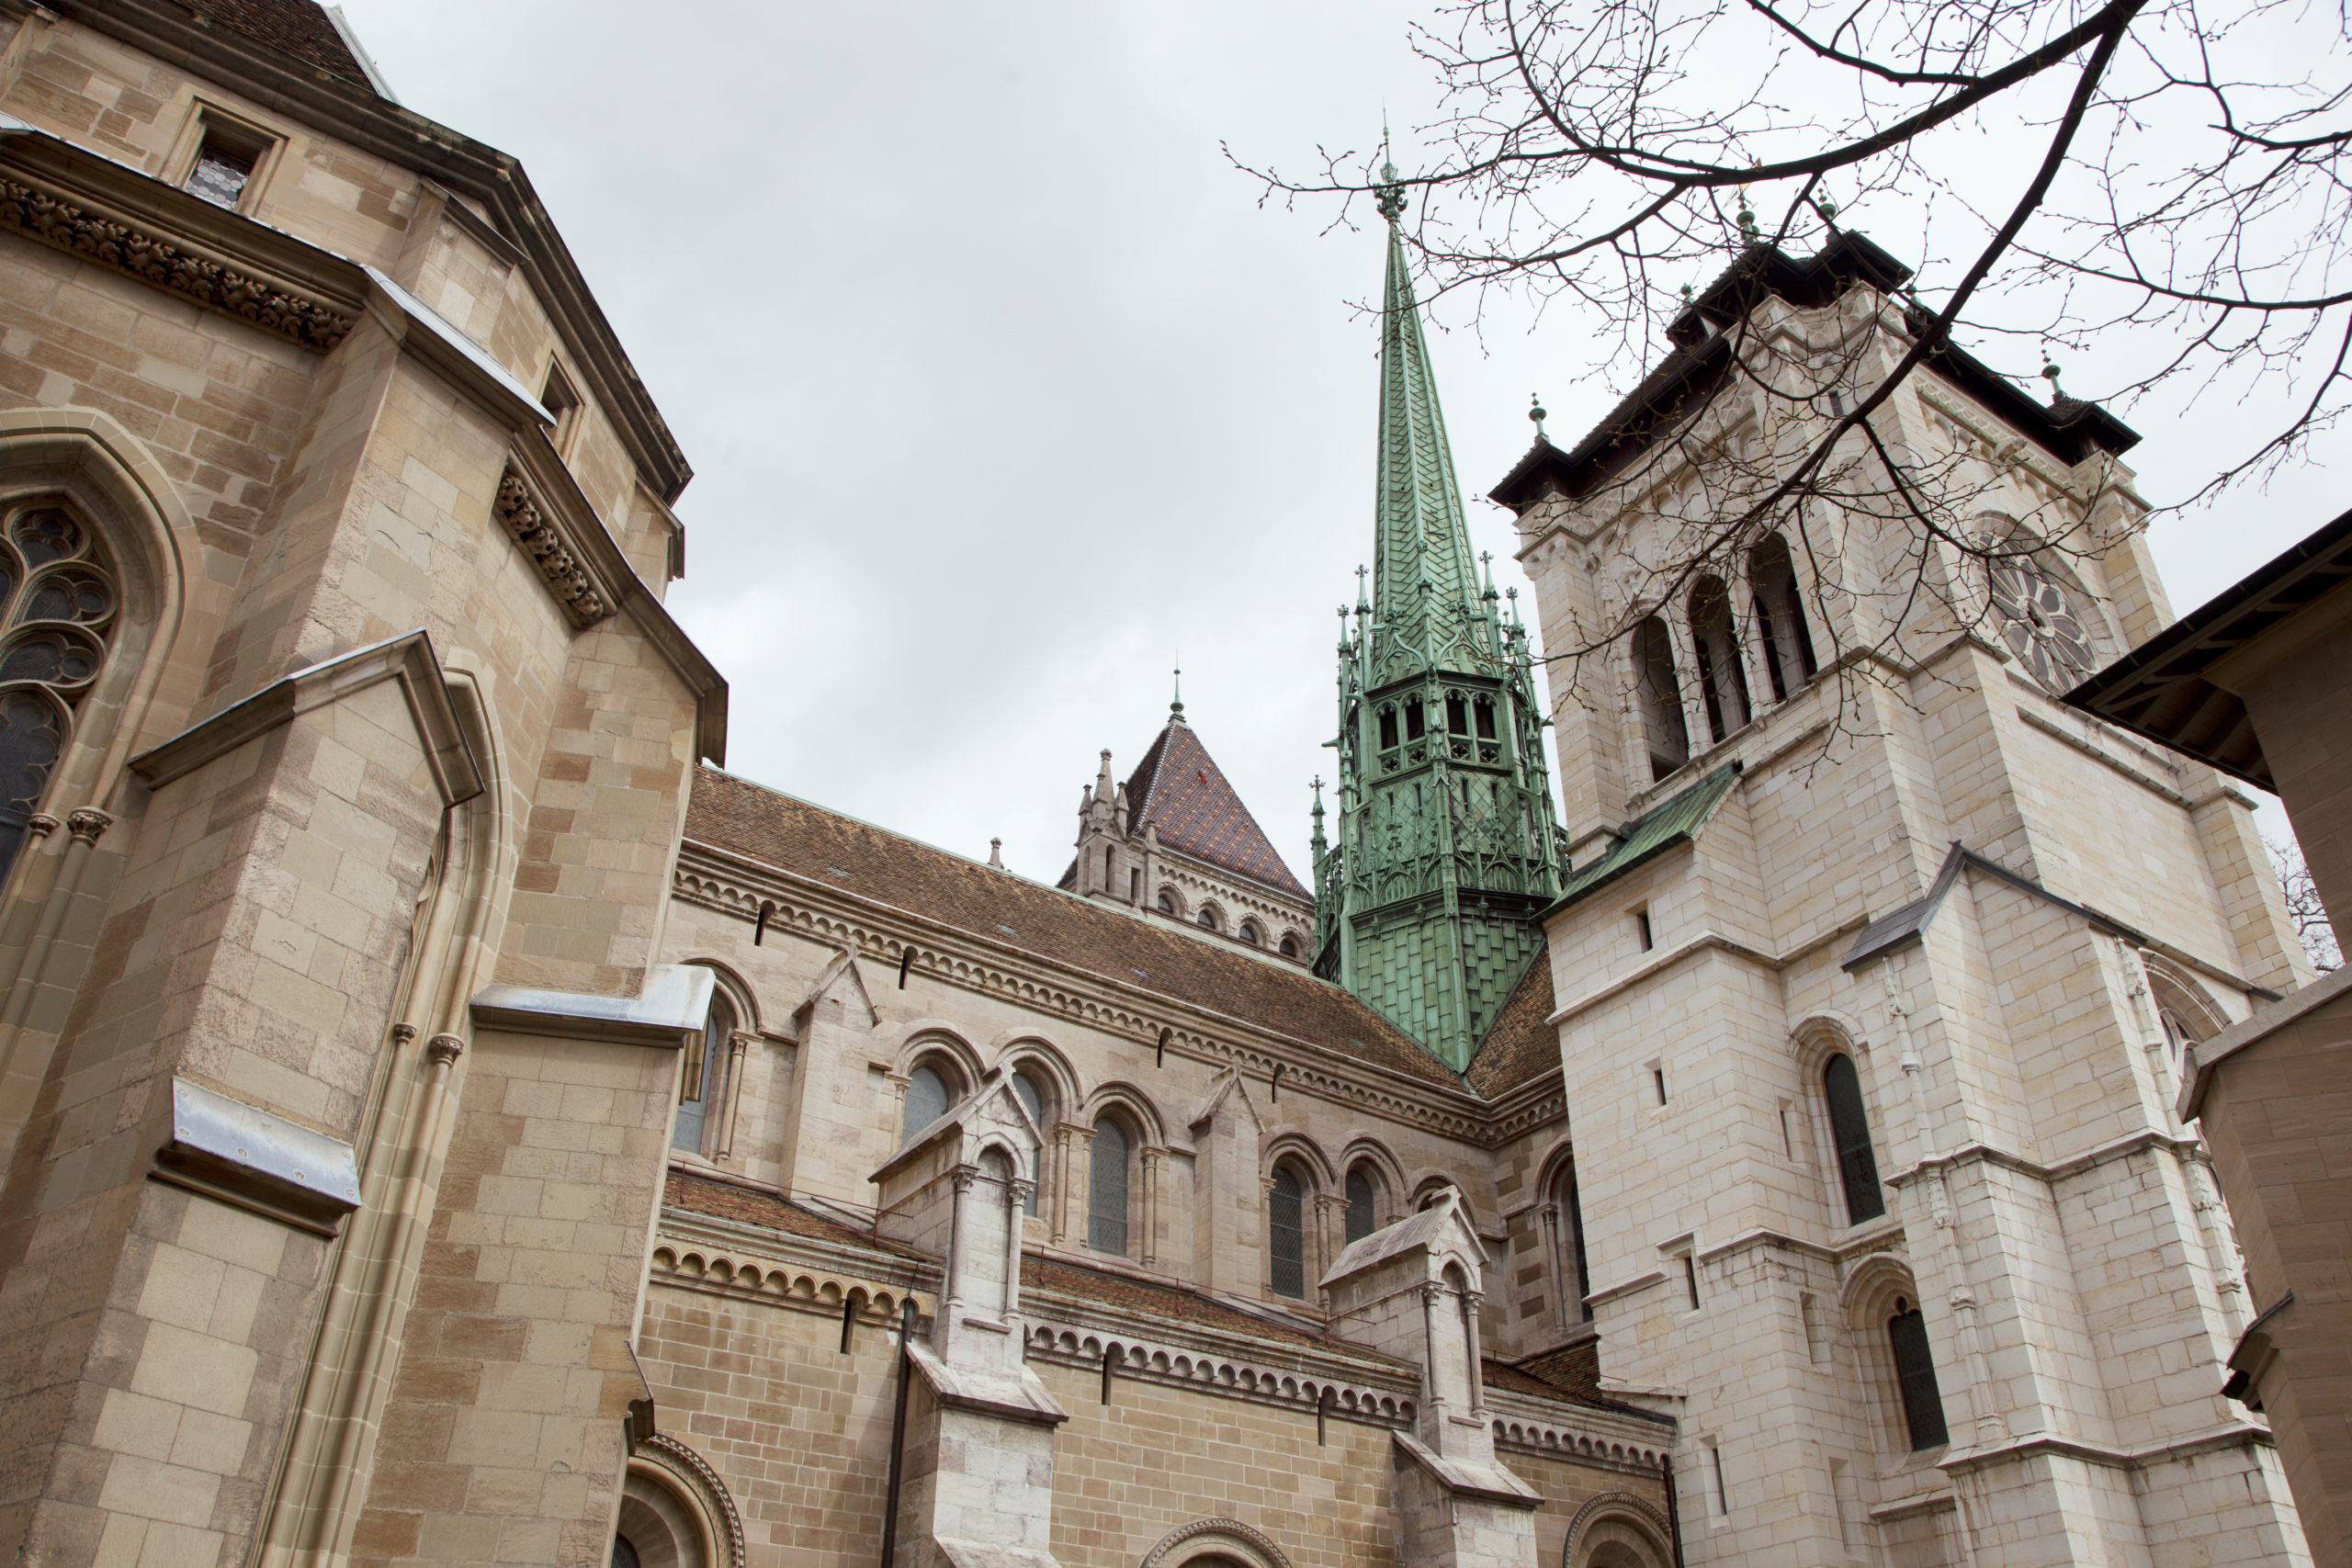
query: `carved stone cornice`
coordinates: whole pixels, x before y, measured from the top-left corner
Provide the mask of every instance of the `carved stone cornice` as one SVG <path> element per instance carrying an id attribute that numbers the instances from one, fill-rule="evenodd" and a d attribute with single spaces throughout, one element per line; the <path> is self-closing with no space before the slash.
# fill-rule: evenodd
<path id="1" fill-rule="evenodd" d="M 1023 1303 L 1034 1319 L 1027 1333 L 1026 1359 L 1091 1370 L 1100 1368 L 1108 1351 L 1116 1378 L 1197 1390 L 1204 1393 L 1313 1412 L 1320 1405 L 1329 1416 L 1402 1429 L 1411 1426 L 1417 1408 L 1412 1394 L 1360 1379 L 1329 1376 L 1302 1365 L 1282 1347 L 1265 1346 L 1263 1356 L 1233 1355 L 1091 1327 L 1052 1308 Z"/>
<path id="2" fill-rule="evenodd" d="M 89 197 L 51 184 L 16 175 L 0 177 L 0 225 L 77 257 L 147 283 L 322 354 L 334 348 L 353 328 L 356 317 L 321 297 L 190 247 L 187 236 L 162 223 L 115 211 Z"/>
<path id="3" fill-rule="evenodd" d="M 495 509 L 511 537 L 533 560 L 550 591 L 576 627 L 586 627 L 614 614 L 612 600 L 603 593 L 579 555 L 524 476 L 511 464 L 499 483 Z"/>
<path id="4" fill-rule="evenodd" d="M 1491 1409 L 1490 1427 L 1497 1448 L 1556 1459 L 1566 1459 L 1656 1474 L 1672 1433 L 1671 1426 L 1631 1415 L 1596 1409 L 1570 1415 L 1488 1384 L 1486 1398 Z"/>
<path id="5" fill-rule="evenodd" d="M 911 968 L 937 981 L 1153 1043 L 1166 1028 L 1169 1048 L 1263 1079 L 1283 1066 L 1283 1093 L 1306 1092 L 1484 1148 L 1502 1142 L 1474 1096 L 1419 1081 L 1309 1041 L 1294 1039 L 1238 1019 L 1227 1020 L 1187 1003 L 1120 987 L 1116 983 L 991 947 L 972 933 L 690 840 L 684 845 L 673 877 L 673 897 L 753 922 L 765 904 L 768 926 L 896 967 L 911 946 Z"/>

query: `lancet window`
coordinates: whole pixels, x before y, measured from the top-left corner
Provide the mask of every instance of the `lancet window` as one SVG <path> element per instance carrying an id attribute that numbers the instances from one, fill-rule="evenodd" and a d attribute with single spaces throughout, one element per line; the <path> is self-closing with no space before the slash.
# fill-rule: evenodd
<path id="1" fill-rule="evenodd" d="M 1359 1165 L 1349 1170 L 1345 1184 L 1346 1209 L 1345 1234 L 1350 1244 L 1362 1239 L 1378 1228 L 1377 1211 L 1377 1190 L 1374 1179 L 1365 1166 Z"/>
<path id="2" fill-rule="evenodd" d="M 1091 1250 L 1122 1257 L 1127 1256 L 1129 1176 L 1131 1140 L 1117 1120 L 1106 1114 L 1095 1122 L 1091 1150 L 1088 1240 Z"/>
<path id="3" fill-rule="evenodd" d="M 1632 644 L 1637 697 L 1654 782 L 1662 780 L 1689 761 L 1690 741 L 1669 635 L 1663 621 L 1654 615 L 1643 620 L 1634 630 Z"/>
<path id="4" fill-rule="evenodd" d="M 1858 1224 L 1883 1215 L 1885 1212 L 1858 1072 L 1851 1058 L 1842 1053 L 1831 1055 L 1823 1068 L 1823 1081 L 1839 1174 L 1850 1224 Z"/>
<path id="5" fill-rule="evenodd" d="M 1012 1074 L 1010 1086 L 1037 1127 L 1041 1138 L 1050 1138 L 1049 1109 L 1056 1103 L 1050 1089 L 1043 1086 L 1029 1070 L 1020 1069 Z M 1024 1203 L 1024 1213 L 1032 1217 L 1038 1213 L 1039 1192 L 1043 1186 L 1042 1170 L 1040 1180 L 1033 1183 Z"/>
<path id="6" fill-rule="evenodd" d="M 734 1010 L 722 993 L 715 993 L 703 1032 L 689 1043 L 682 1067 L 677 1111 L 673 1124 L 672 1147 L 692 1153 L 702 1153 L 708 1111 L 718 1103 L 734 1022 Z"/>
<path id="7" fill-rule="evenodd" d="M 1554 1190 L 1559 1252 L 1557 1262 L 1571 1317 L 1578 1321 L 1590 1321 L 1594 1314 L 1588 1300 L 1590 1292 L 1578 1190 L 1573 1162 L 1564 1164 Z"/>
<path id="8" fill-rule="evenodd" d="M 901 1129 L 901 1147 L 915 1134 L 944 1114 L 952 1100 L 951 1087 L 939 1067 L 927 1063 L 916 1066 L 910 1075 L 902 1108 Z"/>
<path id="9" fill-rule="evenodd" d="M 1750 700 L 1739 647 L 1734 635 L 1730 596 L 1722 580 L 1712 576 L 1701 578 L 1693 589 L 1690 604 L 1690 624 L 1696 653 L 1701 693 L 1712 739 L 1718 742 L 1750 722 Z"/>
<path id="10" fill-rule="evenodd" d="M 1899 1296 L 1887 1330 L 1910 1447 L 1915 1451 L 1942 1446 L 1950 1440 L 1922 1312 Z"/>
<path id="11" fill-rule="evenodd" d="M 1275 1169 L 1269 1199 L 1269 1235 L 1272 1288 L 1276 1295 L 1295 1299 L 1305 1298 L 1306 1199 L 1304 1185 L 1294 1168 L 1286 1165 Z"/>
<path id="12" fill-rule="evenodd" d="M 0 649 L 0 874 L 5 874 L 23 844 L 26 821 L 39 807 L 52 771 L 62 754 L 79 705 L 96 680 L 114 626 L 119 601 L 112 572 L 93 531 L 61 506 L 36 503 L 9 517 L 0 552 L 0 625 L 7 629 Z"/>
<path id="13" fill-rule="evenodd" d="M 1749 553 L 1749 572 L 1764 665 L 1775 702 L 1783 701 L 1818 672 L 1789 546 L 1781 534 L 1767 535 Z"/>

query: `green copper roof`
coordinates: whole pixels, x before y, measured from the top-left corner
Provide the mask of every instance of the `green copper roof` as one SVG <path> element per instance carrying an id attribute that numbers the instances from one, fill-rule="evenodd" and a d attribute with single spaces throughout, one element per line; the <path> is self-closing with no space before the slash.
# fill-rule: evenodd
<path id="1" fill-rule="evenodd" d="M 1690 839 L 1725 796 L 1742 772 L 1742 764 L 1735 761 L 1713 771 L 1623 827 L 1615 844 L 1599 859 L 1569 874 L 1559 900 L 1545 914 L 1549 914 L 1609 884 L 1661 852 Z"/>
<path id="2" fill-rule="evenodd" d="M 1491 616 L 1483 612 L 1460 494 L 1412 286 L 1409 265 L 1394 210 L 1390 211 L 1384 309 L 1375 503 L 1375 548 L 1373 603 L 1375 629 L 1374 663 L 1384 671 L 1399 659 L 1428 666 L 1486 670 L 1493 668 Z"/>

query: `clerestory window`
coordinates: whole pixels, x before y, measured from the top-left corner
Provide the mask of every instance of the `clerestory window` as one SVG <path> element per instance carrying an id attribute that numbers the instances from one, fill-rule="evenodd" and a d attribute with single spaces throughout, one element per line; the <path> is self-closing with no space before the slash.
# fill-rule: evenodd
<path id="1" fill-rule="evenodd" d="M 1128 1204 L 1130 1139 L 1116 1120 L 1107 1115 L 1096 1120 L 1091 1149 L 1088 1243 L 1092 1250 L 1124 1258 L 1128 1252 Z"/>
<path id="2" fill-rule="evenodd" d="M 1305 1202 L 1301 1180 L 1288 1166 L 1276 1169 L 1270 1197 L 1269 1216 L 1272 1285 L 1275 1294 L 1293 1299 L 1305 1298 Z"/>

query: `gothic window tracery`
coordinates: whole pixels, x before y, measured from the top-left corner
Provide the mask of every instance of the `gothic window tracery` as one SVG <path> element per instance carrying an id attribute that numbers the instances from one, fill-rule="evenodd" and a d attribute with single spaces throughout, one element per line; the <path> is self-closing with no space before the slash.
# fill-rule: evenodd
<path id="1" fill-rule="evenodd" d="M 1632 643 L 1637 700 L 1647 746 L 1653 782 L 1661 781 L 1689 761 L 1690 742 L 1669 636 L 1663 621 L 1655 615 L 1645 618 L 1634 629 Z"/>
<path id="2" fill-rule="evenodd" d="M 27 819 L 36 811 L 69 737 L 79 704 L 96 680 L 115 625 L 119 600 L 113 575 L 93 530 L 56 504 L 39 503 L 20 508 L 8 518 L 0 549 L 0 876 L 6 874 L 22 845 Z"/>
<path id="3" fill-rule="evenodd" d="M 2029 674 L 2047 691 L 2063 694 L 2086 679 L 2098 662 L 2085 616 L 2069 590 L 2050 569 L 2023 552 L 2021 545 L 2015 553 L 1999 556 L 1987 566 L 1990 612 L 2000 637 Z"/>

